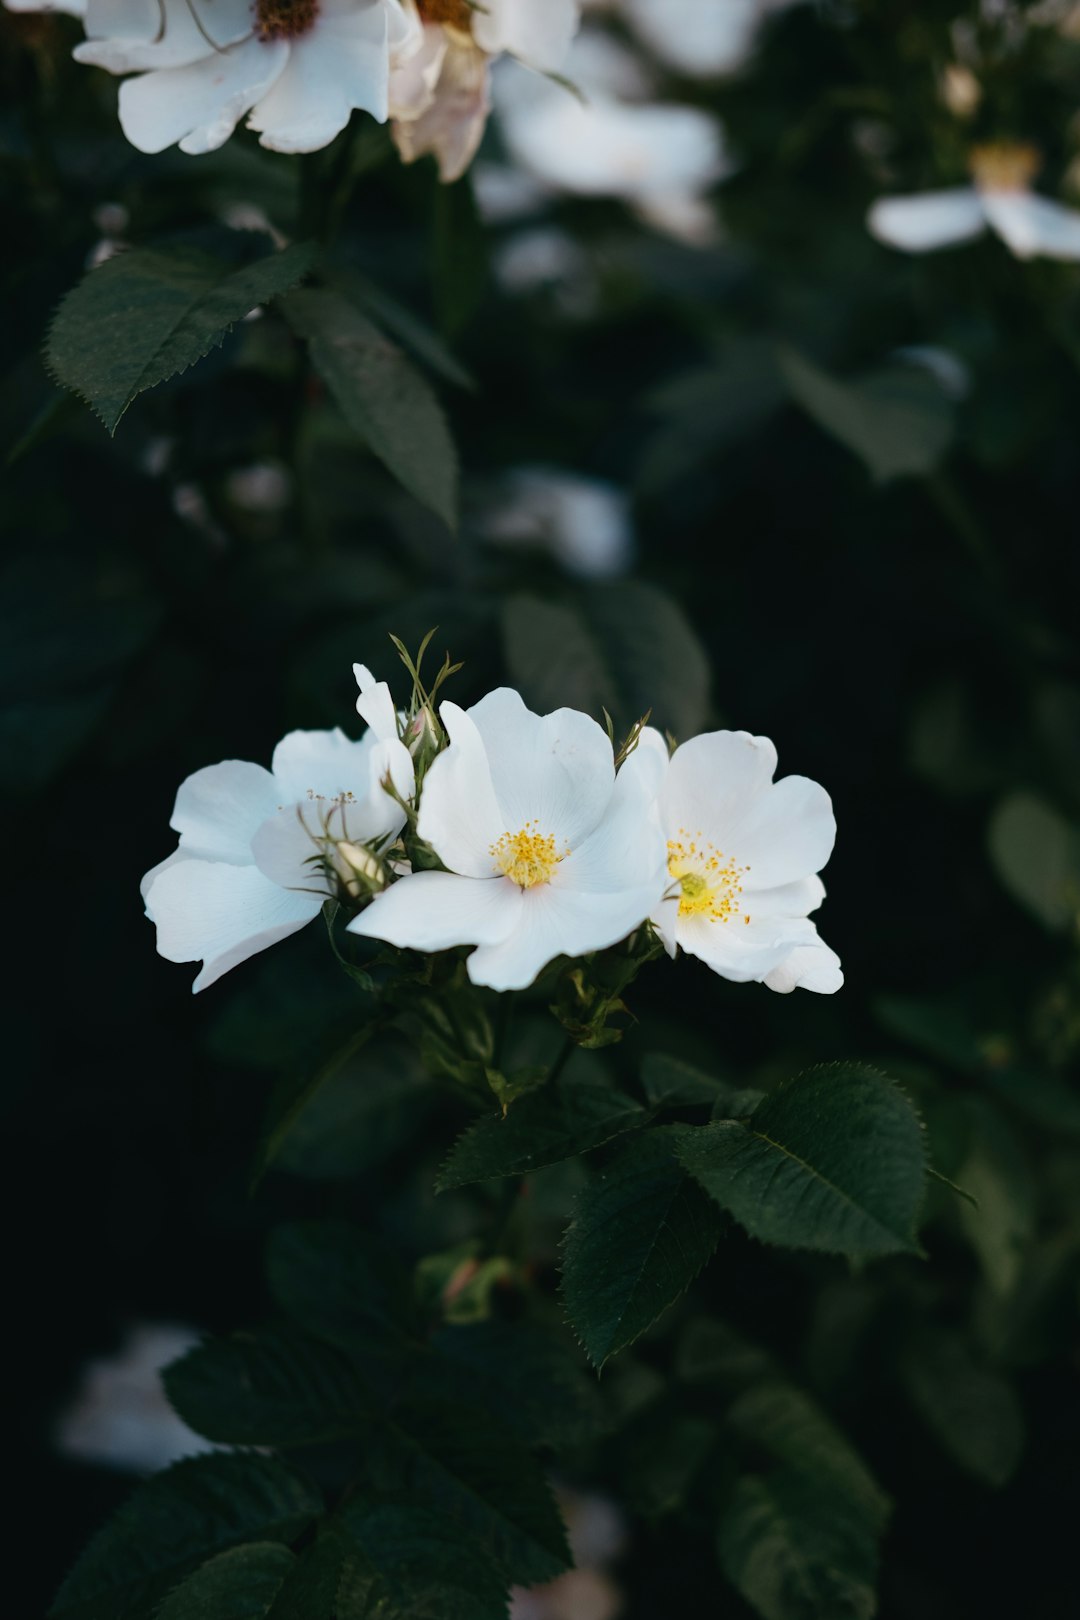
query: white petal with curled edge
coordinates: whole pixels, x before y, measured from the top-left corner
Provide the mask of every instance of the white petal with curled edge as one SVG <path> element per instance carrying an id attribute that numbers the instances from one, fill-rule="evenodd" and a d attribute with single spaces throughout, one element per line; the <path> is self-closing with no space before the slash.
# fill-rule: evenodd
<path id="1" fill-rule="evenodd" d="M 417 829 L 451 871 L 473 878 L 487 878 L 498 872 L 490 849 L 507 829 L 496 800 L 486 750 L 471 715 L 447 700 L 440 707 L 440 716 L 450 739 L 449 747 L 437 756 L 424 779 Z"/>
<path id="2" fill-rule="evenodd" d="M 819 877 L 815 875 L 767 889 L 757 890 L 745 885 L 743 892 L 744 909 L 760 919 L 766 917 L 803 917 L 820 907 L 825 895 L 824 885 Z"/>
<path id="3" fill-rule="evenodd" d="M 354 109 L 364 109 L 381 123 L 388 117 L 391 12 L 401 11 L 386 0 L 322 0 L 314 28 L 291 42 L 288 64 L 267 95 L 261 99 L 248 118 L 248 127 L 260 132 L 260 144 L 273 150 L 289 153 L 313 151 L 327 146 L 347 124 Z"/>
<path id="4" fill-rule="evenodd" d="M 1028 191 L 1016 190 L 1009 191 L 984 189 L 981 201 L 990 224 L 1016 257 L 1024 260 L 1040 256 L 1065 261 L 1080 261 L 1080 212 Z"/>
<path id="5" fill-rule="evenodd" d="M 689 77 L 706 78 L 730 72 L 742 65 L 751 53 L 764 10 L 758 0 L 672 0 L 623 0 L 624 7 L 636 32 L 659 60 Z"/>
<path id="6" fill-rule="evenodd" d="M 115 74 L 181 67 L 212 57 L 216 52 L 244 40 L 251 32 L 251 11 L 247 0 L 89 0 L 86 16 L 87 40 L 72 53 L 78 61 L 99 66 Z"/>
<path id="7" fill-rule="evenodd" d="M 883 198 L 873 204 L 867 216 L 867 225 L 872 235 L 885 244 L 909 252 L 933 251 L 975 238 L 984 231 L 987 222 L 983 202 L 974 187 L 960 187 L 931 192 Z"/>
<path id="8" fill-rule="evenodd" d="M 425 25 L 416 49 L 407 55 L 392 70 L 389 88 L 389 114 L 393 119 L 417 120 L 432 104 L 444 60 L 450 46 L 449 38 L 441 26 Z"/>
<path id="9" fill-rule="evenodd" d="M 813 943 L 817 938 L 815 925 L 806 918 L 788 919 L 765 919 L 744 924 L 738 916 L 723 922 L 699 914 L 680 918 L 678 924 L 678 943 L 683 950 L 697 957 L 718 974 L 735 982 L 763 981 L 767 974 L 777 968 L 798 946 Z"/>
<path id="10" fill-rule="evenodd" d="M 522 989 L 530 985 L 545 966 L 559 955 L 576 956 L 615 944 L 626 937 L 646 917 L 650 901 L 647 889 L 578 892 L 544 883 L 521 893 L 521 912 L 513 932 L 497 944 L 477 949 L 466 962 L 470 982 L 500 991 Z"/>
<path id="11" fill-rule="evenodd" d="M 820 994 L 832 994 L 839 990 L 845 982 L 838 955 L 822 941 L 818 940 L 811 944 L 799 946 L 775 968 L 766 975 L 763 982 L 769 989 L 785 994 L 799 988 Z"/>
<path id="12" fill-rule="evenodd" d="M 353 672 L 360 690 L 355 709 L 381 741 L 399 736 L 397 716 L 389 685 L 384 682 L 377 682 L 368 668 L 361 664 L 353 664 Z"/>
<path id="13" fill-rule="evenodd" d="M 501 831 L 518 832 L 535 819 L 542 834 L 554 836 L 558 845 L 573 849 L 598 825 L 609 803 L 614 786 L 615 772 L 611 743 L 598 723 L 579 711 L 565 708 L 540 717 L 528 709 L 517 692 L 506 687 L 494 690 L 468 711 L 484 743 L 502 823 Z"/>
<path id="14" fill-rule="evenodd" d="M 382 940 L 400 947 L 426 952 L 470 944 L 491 945 L 508 937 L 518 927 L 522 908 L 522 891 L 504 877 L 482 880 L 430 871 L 415 873 L 398 880 L 349 923 L 348 930 L 359 935 Z"/>
<path id="15" fill-rule="evenodd" d="M 280 41 L 266 43 L 255 38 L 187 66 L 163 69 L 124 81 L 119 90 L 120 124 L 127 139 L 140 151 L 154 154 L 178 142 L 183 150 L 192 155 L 212 151 L 226 142 L 239 120 L 273 84 L 288 60 L 288 46 Z"/>
<path id="16" fill-rule="evenodd" d="M 730 170 L 717 121 L 700 108 L 669 104 L 623 105 L 597 100 L 585 107 L 566 93 L 560 97 L 522 103 L 519 111 L 507 107 L 502 124 L 508 147 L 520 164 L 550 185 L 574 194 L 631 199 L 672 190 L 701 192 Z"/>
<path id="17" fill-rule="evenodd" d="M 556 72 L 562 67 L 580 19 L 578 0 L 485 0 L 485 5 L 474 12 L 472 22 L 473 36 L 479 48 L 492 55 L 507 51 L 541 72 Z"/>
<path id="18" fill-rule="evenodd" d="M 774 888 L 814 874 L 827 863 L 835 841 L 836 825 L 829 794 L 818 784 L 801 776 L 790 776 L 770 786 L 767 792 L 750 801 L 743 819 L 733 822 L 726 834 L 729 842 L 721 847 L 743 867 L 749 868 L 742 880 L 745 893 Z"/>
<path id="19" fill-rule="evenodd" d="M 252 858 L 261 873 L 280 887 L 322 899 L 330 897 L 330 885 L 318 861 L 320 847 L 316 840 L 321 831 L 319 820 L 308 805 L 291 805 L 283 808 L 265 821 L 252 839 Z"/>
<path id="20" fill-rule="evenodd" d="M 272 769 L 278 792 L 278 804 L 307 802 L 320 798 L 328 802 L 349 792 L 358 797 L 366 793 L 370 778 L 370 754 L 376 743 L 374 736 L 366 736 L 356 741 L 347 737 L 339 728 L 313 731 L 297 730 L 286 735 L 275 747 L 272 760 Z"/>
<path id="21" fill-rule="evenodd" d="M 174 865 L 157 875 L 146 896 L 147 910 L 157 927 L 157 948 L 161 955 L 172 962 L 202 961 L 204 965 L 193 984 L 194 991 L 206 988 L 233 967 L 303 927 L 319 913 L 321 898 L 294 894 L 269 881 L 258 869 L 192 858 Z"/>
<path id="22" fill-rule="evenodd" d="M 446 49 L 434 94 L 411 116 L 397 116 L 392 133 L 402 159 L 408 163 L 430 153 L 437 158 L 441 180 L 450 184 L 465 172 L 479 147 L 490 111 L 489 58 L 469 42 L 461 44 L 455 41 Z"/>
<path id="23" fill-rule="evenodd" d="M 679 746 L 673 754 L 660 796 L 661 814 L 668 838 L 677 838 L 684 831 L 693 836 L 700 834 L 726 853 L 732 853 L 727 844 L 732 828 L 742 823 L 750 806 L 769 790 L 777 763 L 776 750 L 770 739 L 741 731 L 719 731 L 698 735 Z"/>
<path id="24" fill-rule="evenodd" d="M 161 873 L 182 862 L 198 858 L 186 849 L 178 848 L 166 858 L 147 871 L 140 882 L 140 893 L 145 905 L 150 890 L 155 880 Z M 151 913 L 147 909 L 145 914 L 153 919 Z"/>
<path id="25" fill-rule="evenodd" d="M 24 12 L 45 13 L 59 12 L 79 17 L 85 16 L 87 0 L 4 0 L 4 4 L 8 10 L 18 13 Z"/>
<path id="26" fill-rule="evenodd" d="M 199 769 L 185 780 L 178 791 L 170 825 L 180 836 L 183 847 L 191 854 L 235 864 L 251 864 L 251 840 L 259 826 L 281 801 L 278 787 L 271 773 L 249 761 L 231 760 Z"/>

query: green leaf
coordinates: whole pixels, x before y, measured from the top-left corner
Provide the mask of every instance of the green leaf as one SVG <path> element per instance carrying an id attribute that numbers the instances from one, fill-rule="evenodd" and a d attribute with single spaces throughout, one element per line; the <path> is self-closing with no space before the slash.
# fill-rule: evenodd
<path id="1" fill-rule="evenodd" d="M 502 608 L 503 650 L 511 673 L 527 702 L 541 712 L 569 705 L 599 718 L 605 707 L 614 719 L 619 739 L 650 709 L 652 724 L 684 737 L 704 729 L 708 706 L 709 664 L 696 633 L 678 603 L 657 587 L 637 581 L 606 581 L 603 586 L 583 587 L 571 602 L 552 602 L 529 594 L 512 597 Z"/>
<path id="2" fill-rule="evenodd" d="M 460 1620 L 505 1620 L 508 1599 L 507 1586 L 497 1567 L 478 1545 L 463 1537 L 459 1524 L 410 1503 L 377 1502 L 360 1499 L 350 1502 L 335 1522 L 351 1553 L 338 1589 L 336 1612 L 340 1620 Z"/>
<path id="3" fill-rule="evenodd" d="M 926 1331 L 906 1347 L 900 1363 L 901 1375 L 911 1401 L 948 1454 L 966 1472 L 992 1486 L 1000 1487 L 1007 1483 L 1019 1461 L 1025 1442 L 1025 1424 L 1022 1409 L 1010 1384 L 995 1371 L 974 1361 L 959 1334 Z"/>
<path id="4" fill-rule="evenodd" d="M 737 1087 L 726 1081 L 709 1076 L 680 1060 L 666 1054 L 650 1053 L 643 1060 L 641 1075 L 646 1096 L 654 1109 L 689 1107 L 703 1105 L 710 1107 L 711 1118 L 736 1118 L 751 1114 L 764 1094 L 757 1090 Z"/>
<path id="5" fill-rule="evenodd" d="M 934 470 L 951 444 L 954 428 L 954 407 L 931 375 L 912 365 L 892 365 L 852 382 L 841 382 L 792 349 L 782 348 L 778 353 L 778 363 L 795 400 L 824 430 L 863 460 L 875 481 L 884 482 L 901 476 L 925 476 Z"/>
<path id="6" fill-rule="evenodd" d="M 1014 793 L 996 808 L 989 829 L 989 849 L 1000 879 L 1011 894 L 1051 931 L 1080 928 L 1080 830 L 1043 801 L 1027 793 Z"/>
<path id="7" fill-rule="evenodd" d="M 311 271 L 318 251 L 314 243 L 299 243 L 240 267 L 187 247 L 125 250 L 94 269 L 62 301 L 50 330 L 46 352 L 49 367 L 58 382 L 84 397 L 111 434 L 137 395 L 189 368 L 221 342 L 232 326 L 256 307 L 286 292 Z"/>
<path id="8" fill-rule="evenodd" d="M 442 338 L 410 309 L 393 298 L 382 288 L 355 270 L 334 271 L 331 279 L 353 302 L 369 313 L 376 322 L 404 344 L 414 356 L 453 385 L 471 391 L 476 387 L 475 382 Z"/>
<path id="9" fill-rule="evenodd" d="M 1001 1298 L 1010 1295 L 1020 1283 L 1035 1232 L 1037 1207 L 1036 1188 L 1028 1162 L 1012 1128 L 992 1105 L 971 1097 L 966 1111 L 973 1127 L 967 1154 L 956 1174 L 977 1204 L 961 1206 L 958 1218 L 976 1254 L 989 1287 Z"/>
<path id="10" fill-rule="evenodd" d="M 526 1585 L 552 1579 L 568 1567 L 570 1560 L 564 1529 L 543 1471 L 523 1442 L 480 1408 L 471 1408 L 462 1402 L 419 1398 L 402 1405 L 392 1413 L 399 1486 L 411 1500 L 449 1518 L 484 1548 L 509 1581 Z"/>
<path id="11" fill-rule="evenodd" d="M 621 1497 L 634 1512 L 650 1518 L 658 1518 L 674 1512 L 685 1503 L 717 1440 L 717 1425 L 709 1419 L 672 1411 L 668 1403 L 662 1402 L 647 1409 L 623 1437 L 619 1452 L 618 1473 Z"/>
<path id="12" fill-rule="evenodd" d="M 896 1084 L 875 1070 L 852 1064 L 820 1066 L 780 1085 L 761 1102 L 747 1123 L 719 1121 L 700 1127 L 683 1127 L 679 1140 L 679 1159 L 705 1190 L 753 1236 L 764 1242 L 864 1259 L 898 1252 L 919 1253 L 916 1224 L 924 1192 L 926 1157 L 921 1122 Z"/>
<path id="13" fill-rule="evenodd" d="M 251 1171 L 251 1186 L 255 1187 L 280 1155 L 290 1134 L 325 1084 L 337 1076 L 342 1069 L 353 1060 L 383 1027 L 377 1015 L 350 1033 L 331 1055 L 312 1068 L 287 1077 L 275 1088 L 263 1123 L 262 1134 Z"/>
<path id="14" fill-rule="evenodd" d="M 536 1168 L 582 1154 L 627 1131 L 637 1128 L 649 1118 L 648 1112 L 601 1074 L 573 1077 L 532 1092 L 513 1103 L 505 1117 L 497 1113 L 477 1120 L 456 1142 L 436 1181 L 437 1192 L 495 1178 L 523 1175 Z"/>
<path id="15" fill-rule="evenodd" d="M 201 1345 L 167 1368 L 162 1376 L 171 1405 L 190 1426 L 211 1440 L 240 1445 L 295 1446 L 331 1441 L 361 1433 L 371 1424 L 371 1400 L 350 1362 L 330 1345 L 268 1329 L 256 1334 L 236 1334 Z"/>
<path id="16" fill-rule="evenodd" d="M 300 1177 L 316 1179 L 341 1179 L 358 1176 L 389 1159 L 422 1130 L 430 1111 L 432 1088 L 416 1053 L 401 1039 L 375 1042 L 330 1074 L 295 1117 L 277 1158 L 278 1166 Z"/>
<path id="17" fill-rule="evenodd" d="M 805 1475 L 780 1468 L 765 1477 L 744 1477 L 738 1484 L 722 1515 L 718 1537 L 718 1550 L 725 1575 L 763 1620 L 871 1620 L 876 1611 L 877 1540 L 873 1525 L 843 1497 L 837 1498 Z"/>
<path id="18" fill-rule="evenodd" d="M 412 495 L 454 528 L 457 521 L 457 456 L 442 409 L 425 378 L 391 340 L 341 295 L 325 290 L 292 293 L 283 304 L 293 330 L 308 341 L 312 363 L 327 385 L 349 423 L 378 458 Z"/>
<path id="19" fill-rule="evenodd" d="M 461 1400 L 482 1406 L 528 1443 L 558 1448 L 582 1440 L 594 1431 L 598 1418 L 595 1389 L 574 1346 L 550 1330 L 519 1318 L 510 1323 L 495 1318 L 481 1322 L 442 1328 L 430 1338 L 438 1359 L 431 1375 L 441 1388 L 459 1392 Z"/>
<path id="20" fill-rule="evenodd" d="M 226 1550 L 209 1561 L 175 1588 L 157 1612 L 156 1620 L 265 1620 L 283 1583 L 295 1564 L 294 1556 L 286 1547 L 275 1543 L 250 1543 Z"/>
<path id="21" fill-rule="evenodd" d="M 848 1498 L 879 1529 L 883 1529 L 891 1507 L 889 1502 L 858 1454 L 817 1404 L 806 1394 L 784 1381 L 775 1378 L 742 1391 L 727 1412 L 727 1424 L 734 1432 L 795 1472 L 803 1473 L 826 1490 Z"/>
<path id="22" fill-rule="evenodd" d="M 324 1508 L 320 1495 L 308 1482 L 274 1458 L 250 1454 L 203 1456 L 182 1461 L 141 1485 L 87 1547 L 59 1591 L 51 1614 L 69 1620 L 141 1620 L 180 1579 L 216 1553 L 254 1538 L 288 1543 L 296 1540 Z"/>
<path id="23" fill-rule="evenodd" d="M 722 1230 L 717 1212 L 680 1165 L 676 1153 L 678 1138 L 675 1128 L 650 1129 L 621 1150 L 579 1195 L 563 1247 L 563 1294 L 569 1318 L 591 1362 L 598 1367 L 645 1331 L 683 1293 L 712 1254 Z"/>

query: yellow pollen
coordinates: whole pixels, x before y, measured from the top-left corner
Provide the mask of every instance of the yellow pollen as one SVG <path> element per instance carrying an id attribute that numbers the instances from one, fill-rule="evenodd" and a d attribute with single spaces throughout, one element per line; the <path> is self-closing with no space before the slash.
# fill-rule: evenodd
<path id="1" fill-rule="evenodd" d="M 538 822 L 533 820 L 516 833 L 504 832 L 498 840 L 490 846 L 490 853 L 501 871 L 523 890 L 551 880 L 557 866 L 569 852 L 569 848 L 558 851 L 554 834 L 546 834 L 538 831 Z"/>
<path id="2" fill-rule="evenodd" d="M 726 922 L 741 915 L 744 924 L 749 924 L 750 916 L 743 913 L 739 900 L 742 890 L 742 879 L 749 867 L 738 867 L 733 858 L 725 856 L 703 837 L 699 830 L 695 835 L 680 827 L 678 839 L 668 840 L 668 870 L 679 886 L 679 916 L 703 916 L 711 921 Z"/>
<path id="3" fill-rule="evenodd" d="M 418 9 L 422 21 L 435 24 L 441 24 L 467 34 L 471 31 L 471 15 L 473 7 L 469 0 L 418 0 Z"/>
<path id="4" fill-rule="evenodd" d="M 1041 166 L 1041 157 L 1037 148 L 1029 143 L 993 142 L 974 147 L 969 154 L 969 168 L 978 186 L 989 191 L 1005 191 L 1024 190 L 1032 183 Z"/>

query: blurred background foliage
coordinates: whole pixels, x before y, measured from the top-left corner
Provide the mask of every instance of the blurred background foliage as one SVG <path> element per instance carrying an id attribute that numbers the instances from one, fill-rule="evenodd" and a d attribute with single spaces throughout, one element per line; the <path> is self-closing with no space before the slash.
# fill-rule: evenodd
<path id="1" fill-rule="evenodd" d="M 1021 137 L 1043 153 L 1042 190 L 1065 199 L 1079 189 L 1080 36 L 1061 7 L 864 2 L 771 11 L 738 70 L 704 79 L 648 65 L 657 94 L 721 117 L 731 173 L 707 200 L 716 225 L 700 241 L 674 239 L 615 200 L 550 192 L 507 210 L 490 201 L 512 166 L 496 123 L 474 177 L 442 190 L 427 163 L 405 170 L 370 124 L 346 150 L 291 162 L 238 137 L 213 157 L 139 156 L 115 128 L 113 81 L 68 62 L 75 29 L 64 17 L 0 17 L 0 178 L 4 221 L 0 656 L 9 947 L 22 972 L 5 975 L 12 1338 L 25 1355 L 13 1415 L 35 1457 L 20 1492 L 47 1526 L 54 1560 L 22 1559 L 20 1613 L 38 1612 L 86 1537 L 129 1487 L 120 1474 L 58 1454 L 53 1429 L 88 1357 L 114 1352 L 131 1321 L 172 1319 L 223 1332 L 267 1312 L 260 1254 L 281 1217 L 349 1216 L 408 1267 L 457 1250 L 489 1216 L 485 1190 L 433 1194 L 434 1174 L 464 1116 L 392 1045 L 341 1069 L 302 1115 L 275 1170 L 249 1195 L 258 1122 L 276 1080 L 308 1065 L 349 1016 L 352 991 L 311 929 L 191 1002 L 188 972 L 156 958 L 137 879 L 167 851 L 172 795 L 185 773 L 223 757 L 264 759 L 287 727 L 351 724 L 353 659 L 394 679 L 390 630 L 414 646 L 429 626 L 464 665 L 451 694 L 462 703 L 507 680 L 537 706 L 607 704 L 623 728 L 647 708 L 678 735 L 721 723 L 771 735 L 785 771 L 812 775 L 833 793 L 840 830 L 821 926 L 848 973 L 834 999 L 724 984 L 693 961 L 653 968 L 633 992 L 640 1025 L 601 1061 L 630 1076 L 660 1047 L 739 1087 L 763 1087 L 820 1059 L 859 1057 L 898 1075 L 923 1112 L 936 1167 L 978 1198 L 978 1209 L 932 1186 L 923 1260 L 893 1259 L 858 1274 L 825 1259 L 765 1251 L 732 1231 L 696 1289 L 600 1381 L 609 1418 L 565 1469 L 620 1501 L 635 1528 L 616 1572 L 628 1620 L 671 1610 L 744 1615 L 737 1545 L 720 1549 L 729 1581 L 717 1587 L 715 1508 L 733 1459 L 763 1445 L 738 1396 L 761 1364 L 830 1411 L 895 1505 L 882 1552 L 879 1613 L 893 1620 L 976 1614 L 1073 1614 L 1080 1317 L 1080 670 L 1076 515 L 1080 275 L 1072 265 L 1017 262 L 995 237 L 923 258 L 891 253 L 867 234 L 864 211 L 881 192 L 962 183 L 972 141 Z M 266 219 L 287 238 L 305 237 L 331 161 L 344 165 L 334 263 L 431 380 L 461 455 L 461 525 L 452 533 L 360 445 L 276 308 L 240 325 L 201 364 L 139 398 L 113 436 L 48 377 L 40 350 L 54 308 L 108 241 L 212 245 Z M 543 1171 L 512 1218 L 539 1295 L 555 1301 L 555 1243 L 576 1187 L 574 1166 Z M 616 540 L 598 551 L 597 519 L 565 518 L 550 469 L 615 487 Z M 978 106 L 950 109 L 943 76 L 961 60 L 979 80 Z M 592 23 L 641 54 L 626 18 L 606 9 Z"/>

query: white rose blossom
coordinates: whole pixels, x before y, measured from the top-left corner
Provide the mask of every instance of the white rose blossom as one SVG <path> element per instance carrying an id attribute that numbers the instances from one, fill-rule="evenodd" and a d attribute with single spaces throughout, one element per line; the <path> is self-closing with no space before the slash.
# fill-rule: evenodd
<path id="1" fill-rule="evenodd" d="M 378 866 L 362 846 L 384 846 L 398 836 L 407 819 L 400 805 L 382 786 L 387 776 L 404 801 L 414 793 L 413 759 L 399 737 L 398 720 L 387 684 L 377 683 L 363 666 L 355 666 L 361 692 L 356 708 L 371 728 L 356 742 L 339 730 L 291 732 L 275 747 L 270 771 L 255 763 L 233 760 L 203 768 L 186 779 L 179 791 L 170 825 L 181 835 L 178 849 L 143 878 L 142 891 L 148 917 L 157 925 L 157 951 L 170 961 L 204 963 L 193 987 L 196 992 L 211 985 L 228 970 L 310 923 L 341 883 L 349 893 Z"/>
<path id="2" fill-rule="evenodd" d="M 415 17 L 423 28 L 423 45 L 399 66 L 391 78 L 390 105 L 393 138 L 406 163 L 430 153 L 436 157 L 442 179 L 450 183 L 464 173 L 479 146 L 490 109 L 490 65 L 497 56 L 508 53 L 541 72 L 556 72 L 562 65 L 579 20 L 578 0 L 484 0 L 484 5 L 468 0 L 407 0 Z"/>
<path id="3" fill-rule="evenodd" d="M 677 748 L 663 769 L 657 804 L 666 841 L 669 888 L 650 918 L 671 957 L 680 947 L 726 978 L 739 982 L 759 981 L 782 993 L 799 987 L 823 993 L 835 992 L 844 983 L 838 957 L 820 938 L 808 914 L 819 907 L 826 891 L 817 873 L 828 860 L 836 835 L 830 796 L 818 784 L 798 775 L 773 782 L 778 757 L 771 740 L 744 732 L 720 731 L 696 736 Z M 667 747 L 657 732 L 647 728 L 639 740 L 638 751 L 666 761 Z"/>
<path id="4" fill-rule="evenodd" d="M 912 253 L 928 252 L 970 241 L 992 228 L 1016 257 L 1025 260 L 1040 256 L 1062 260 L 1080 260 L 1080 212 L 1034 193 L 1029 187 L 1039 167 L 1039 155 L 1032 147 L 1002 143 L 976 148 L 970 156 L 973 185 L 877 199 L 866 218 L 871 233 L 884 244 Z"/>
<path id="5" fill-rule="evenodd" d="M 451 742 L 430 767 L 424 781 L 417 828 L 448 870 L 418 872 L 397 881 L 348 924 L 351 932 L 428 953 L 466 944 L 476 946 L 467 963 L 471 982 L 500 990 L 525 988 L 559 955 L 577 956 L 615 944 L 641 925 L 658 904 L 666 882 L 665 850 L 654 802 L 662 769 L 651 751 L 634 751 L 616 774 L 612 744 L 594 720 L 570 708 L 540 716 L 529 711 L 516 691 L 500 687 L 467 711 L 445 701 L 439 712 Z"/>
<path id="6" fill-rule="evenodd" d="M 390 71 L 394 61 L 420 45 L 418 25 L 397 0 L 85 0 L 86 41 L 75 49 L 75 58 L 118 74 L 135 73 L 120 86 L 119 117 L 127 139 L 142 152 L 154 153 L 176 144 L 188 154 L 206 153 L 224 144 L 244 115 L 264 146 L 283 152 L 308 152 L 325 146 L 346 126 L 354 109 L 364 109 L 381 122 L 387 119 Z"/>

